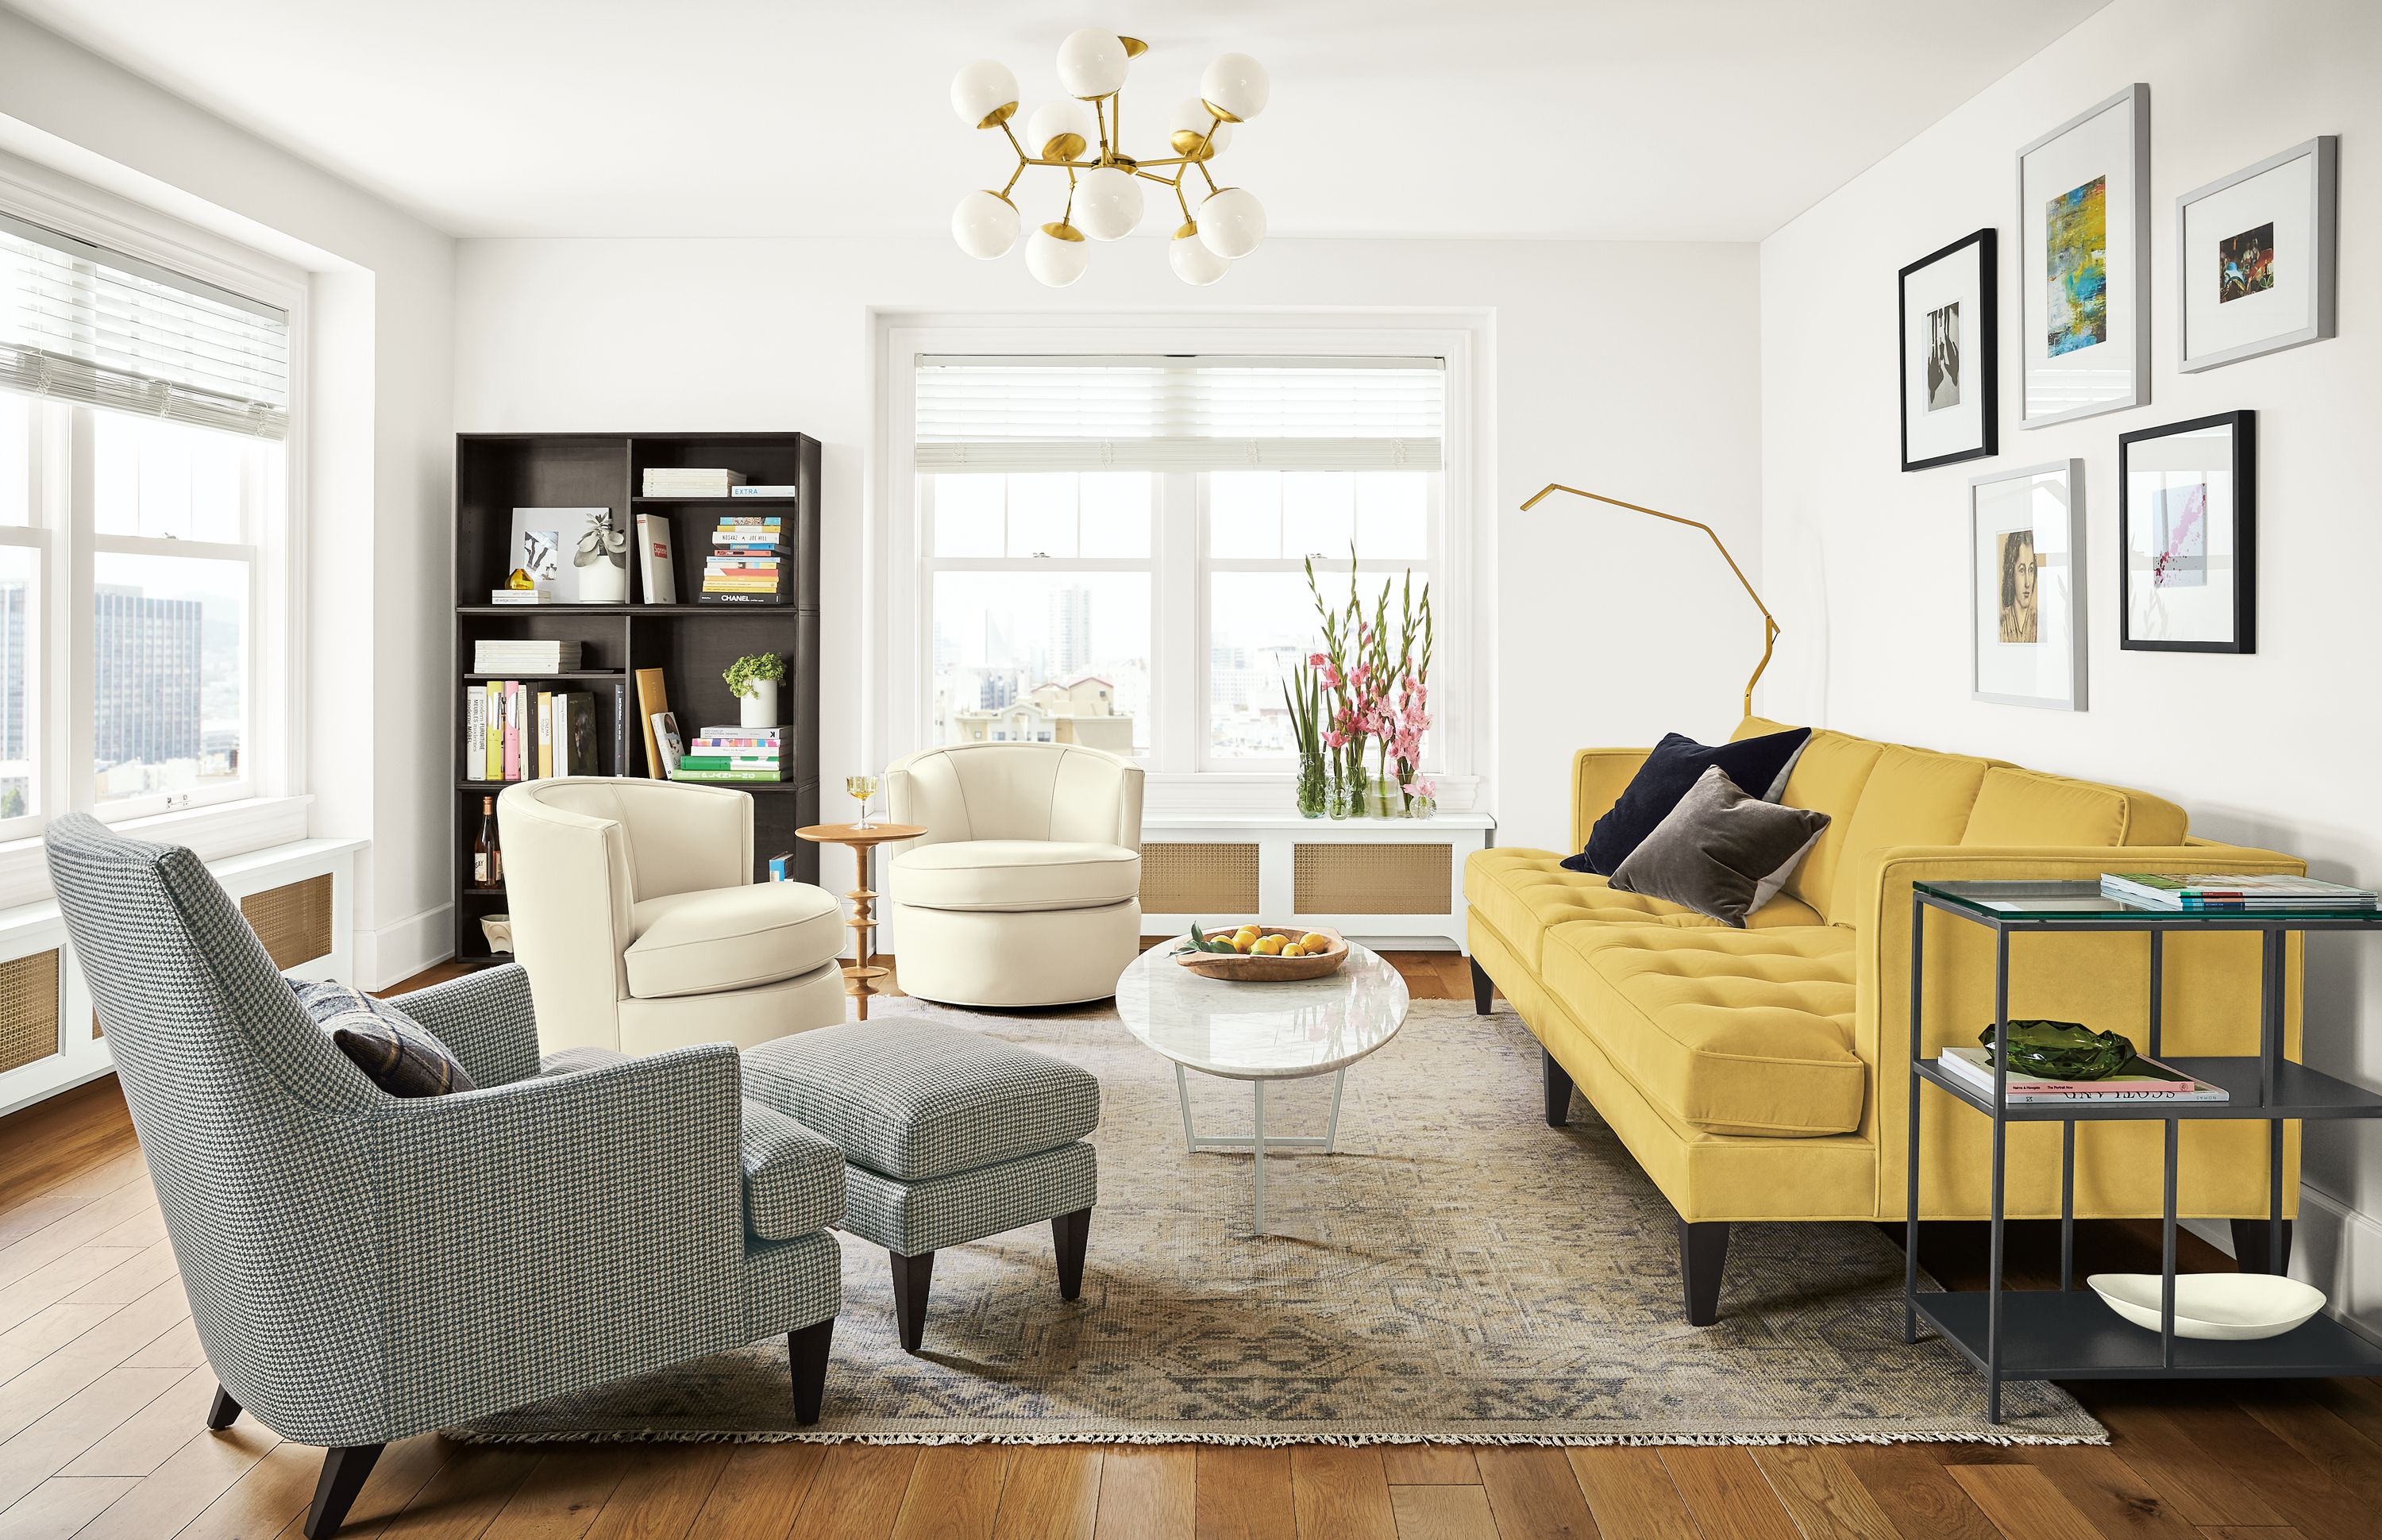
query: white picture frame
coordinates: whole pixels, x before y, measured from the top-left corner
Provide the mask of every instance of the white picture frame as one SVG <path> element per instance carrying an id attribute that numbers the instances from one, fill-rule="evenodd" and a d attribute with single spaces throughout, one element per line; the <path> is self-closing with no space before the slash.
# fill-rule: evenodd
<path id="1" fill-rule="evenodd" d="M 530 571 L 534 590 L 548 603 L 573 603 L 581 601 L 581 573 L 574 560 L 580 541 L 595 514 L 609 515 L 609 508 L 582 507 L 518 507 L 513 508 L 506 572 L 522 568 Z"/>
<path id="2" fill-rule="evenodd" d="M 2088 708 L 2083 460 L 2073 458 L 1981 475 L 1971 480 L 1971 699 L 1994 703 L 2080 712 Z"/>
<path id="3" fill-rule="evenodd" d="M 2149 86 L 2136 82 L 2027 144 L 2018 152 L 2018 216 L 2013 245 L 2019 287 L 2020 348 L 2020 427 L 2029 429 L 2149 404 L 2150 397 Z"/>
<path id="4" fill-rule="evenodd" d="M 2337 285 L 2338 137 L 2317 137 L 2178 197 L 2176 204 L 2178 368 L 2189 373 L 2334 336 Z"/>

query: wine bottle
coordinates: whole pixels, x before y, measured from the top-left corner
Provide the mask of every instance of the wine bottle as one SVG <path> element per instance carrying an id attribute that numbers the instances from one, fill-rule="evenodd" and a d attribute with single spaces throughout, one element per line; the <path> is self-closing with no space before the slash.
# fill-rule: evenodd
<path id="1" fill-rule="evenodd" d="M 502 860 L 493 795 L 483 798 L 483 819 L 473 848 L 473 886 L 483 889 L 496 889 L 502 886 Z"/>

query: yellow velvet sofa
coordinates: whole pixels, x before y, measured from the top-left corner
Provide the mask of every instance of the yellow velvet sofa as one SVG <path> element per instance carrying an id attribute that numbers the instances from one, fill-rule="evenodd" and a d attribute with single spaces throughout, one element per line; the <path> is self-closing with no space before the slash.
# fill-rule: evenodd
<path id="1" fill-rule="evenodd" d="M 1549 1124 L 1563 1124 L 1576 1085 L 1676 1209 L 1688 1319 L 1714 1320 L 1730 1222 L 1895 1220 L 1905 1218 L 1911 887 L 1913 881 L 2093 878 L 2105 871 L 2302 874 L 2297 858 L 2191 837 L 2180 808 L 2143 792 L 1819 729 L 1795 764 L 1780 800 L 1832 817 L 1792 880 L 1740 930 L 1559 866 L 1564 852 L 1498 847 L 1471 856 L 1464 879 L 1477 1008 L 1486 1014 L 1499 987 L 1543 1048 Z M 2017 935 L 2011 946 L 2010 1014 L 2068 1019 L 2144 1036 L 2151 957 L 2147 935 Z M 2262 974 L 2258 936 L 2170 935 L 2164 947 L 2163 1051 L 2173 1056 L 2256 1053 Z M 2236 1220 L 2237 1254 L 2260 1257 L 2268 1185 L 2266 1128 L 2253 1122 L 2196 1121 L 2181 1126 L 2178 1202 L 2184 1216 Z M 1994 938 L 1985 928 L 1928 911 L 1922 1049 L 1972 1045 L 1993 1016 Z M 2078 1131 L 2074 1208 L 2079 1217 L 2154 1216 L 2162 1211 L 2162 1123 L 2083 1124 Z M 1983 1218 L 1990 1214 L 1987 1123 L 1931 1086 L 1922 1118 L 1922 1217 Z M 2061 1132 L 2055 1123 L 2014 1124 L 2008 1136 L 2007 1214 L 2012 1218 L 2058 1216 Z M 1573 849 L 1639 769 L 1648 750 L 1590 749 L 1574 759 Z M 2302 937 L 2290 935 L 2286 954 L 2286 1057 L 2299 1057 Z M 2286 1217 L 2297 1207 L 2298 1128 L 2284 1139 Z M 1782 724 L 1749 716 L 1735 738 L 1786 730 Z"/>

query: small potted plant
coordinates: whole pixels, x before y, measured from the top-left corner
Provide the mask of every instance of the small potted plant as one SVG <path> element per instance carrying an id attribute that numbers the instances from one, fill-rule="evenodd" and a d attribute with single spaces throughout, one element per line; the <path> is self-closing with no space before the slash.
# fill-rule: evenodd
<path id="1" fill-rule="evenodd" d="M 722 675 L 731 691 L 740 699 L 740 725 L 746 729 L 766 729 L 779 727 L 778 684 L 785 676 L 784 659 L 775 652 L 741 656 Z"/>
<path id="2" fill-rule="evenodd" d="M 587 516 L 587 529 L 580 537 L 573 556 L 573 566 L 579 569 L 578 600 L 583 603 L 619 603 L 626 601 L 628 536 L 613 527 L 610 509 L 592 509 Z"/>

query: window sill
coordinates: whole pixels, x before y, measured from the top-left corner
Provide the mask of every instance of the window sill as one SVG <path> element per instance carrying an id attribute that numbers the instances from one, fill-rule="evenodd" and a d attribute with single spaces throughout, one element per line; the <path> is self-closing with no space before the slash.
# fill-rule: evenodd
<path id="1" fill-rule="evenodd" d="M 1145 776 L 1145 813 L 1151 818 L 1180 815 L 1238 815 L 1259 819 L 1279 813 L 1297 822 L 1295 801 L 1295 776 L 1287 773 L 1266 774 L 1221 772 L 1194 774 L 1149 772 Z M 1441 814 L 1484 813 L 1487 795 L 1482 776 L 1441 775 L 1435 776 Z"/>
<path id="2" fill-rule="evenodd" d="M 249 799 L 114 823 L 109 827 L 124 835 L 187 846 L 210 862 L 271 846 L 306 839 L 311 796 Z M 42 837 L 36 836 L 0 843 L 0 909 L 43 901 L 52 896 Z"/>

